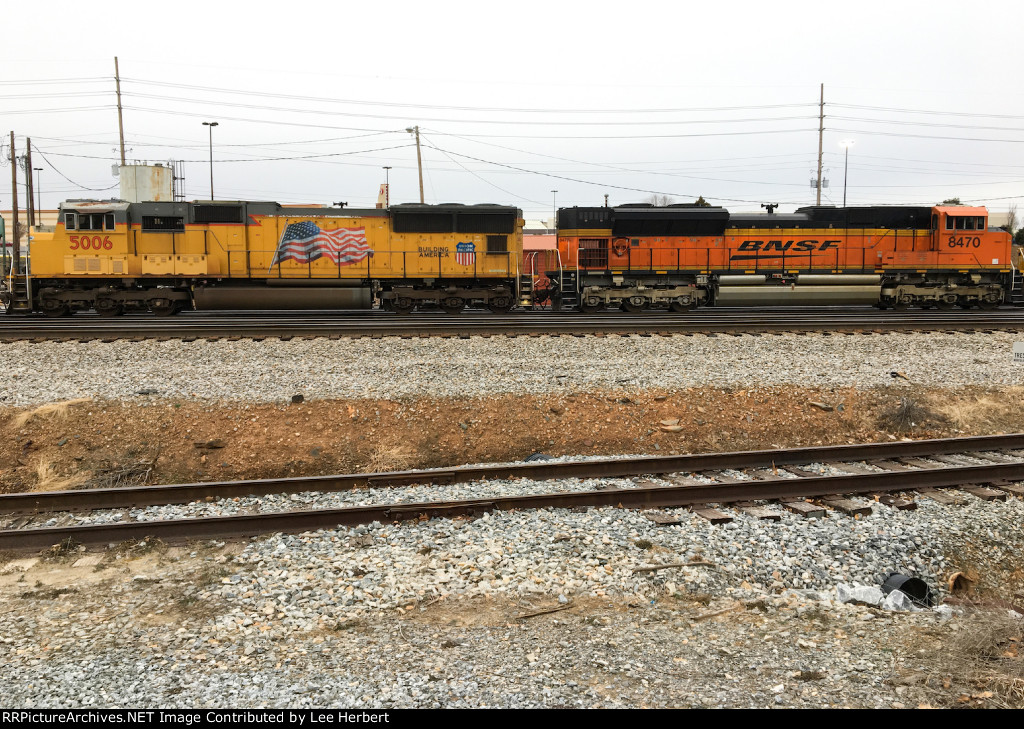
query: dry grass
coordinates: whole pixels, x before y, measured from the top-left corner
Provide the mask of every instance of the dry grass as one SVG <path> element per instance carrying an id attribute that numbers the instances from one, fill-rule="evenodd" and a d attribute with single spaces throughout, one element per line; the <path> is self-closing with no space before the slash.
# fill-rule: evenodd
<path id="1" fill-rule="evenodd" d="M 409 468 L 415 459 L 413 451 L 409 446 L 392 444 L 393 445 L 378 444 L 370 454 L 367 468 L 368 472 L 379 472 L 403 470 Z"/>
<path id="2" fill-rule="evenodd" d="M 1021 418 L 1019 405 L 1024 395 L 1024 387 L 1009 387 L 997 394 L 983 393 L 973 397 L 959 398 L 953 401 L 945 400 L 935 403 L 933 407 L 940 414 L 954 427 L 962 431 L 979 432 L 988 432 L 994 430 L 1004 430 L 1010 432 L 1017 430 L 1021 427 Z"/>
<path id="3" fill-rule="evenodd" d="M 71 400 L 49 403 L 22 412 L 12 417 L 10 424 L 13 429 L 18 430 L 22 428 L 34 419 L 48 417 L 55 419 L 67 419 L 70 406 L 91 402 L 91 398 L 77 398 Z"/>
<path id="4" fill-rule="evenodd" d="M 998 609 L 970 610 L 952 622 L 941 643 L 924 652 L 923 656 L 928 664 L 928 674 L 922 677 L 923 688 L 935 705 L 999 708 L 1024 708 L 1024 619 L 1012 617 L 1007 610 Z"/>
<path id="5" fill-rule="evenodd" d="M 41 459 L 36 468 L 37 481 L 32 490 L 42 492 L 72 490 L 85 484 L 88 480 L 88 475 L 80 473 L 63 476 L 57 472 L 52 462 Z"/>

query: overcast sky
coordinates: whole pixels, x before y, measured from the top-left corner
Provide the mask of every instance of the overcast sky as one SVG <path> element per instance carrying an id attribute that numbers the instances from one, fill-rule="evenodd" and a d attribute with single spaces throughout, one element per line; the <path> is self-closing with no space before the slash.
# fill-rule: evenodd
<path id="1" fill-rule="evenodd" d="M 1011 0 L 960 2 L 602 2 L 311 2 L 302 0 L 270 6 L 184 0 L 172 4 L 44 1 L 6 7 L 0 59 L 0 114 L 4 148 L 0 208 L 12 204 L 6 146 L 13 129 L 20 155 L 30 136 L 46 209 L 68 198 L 117 196 L 111 165 L 119 160 L 113 57 L 119 56 L 128 160 L 184 160 L 187 199 L 209 198 L 209 121 L 219 122 L 213 133 L 215 198 L 372 205 L 389 165 L 392 203 L 417 201 L 416 149 L 406 127 L 421 126 L 426 202 L 515 203 L 531 218 L 549 217 L 553 207 L 641 201 L 656 192 L 687 203 L 699 196 L 734 210 L 758 210 L 763 202 L 781 203 L 783 211 L 815 202 L 819 84 L 825 83 L 824 168 L 829 183 L 821 202 L 843 204 L 844 154 L 839 142 L 850 139 L 847 204 L 931 204 L 953 196 L 1001 211 L 1024 201 L 1024 87 L 1020 86 L 1024 11 Z"/>

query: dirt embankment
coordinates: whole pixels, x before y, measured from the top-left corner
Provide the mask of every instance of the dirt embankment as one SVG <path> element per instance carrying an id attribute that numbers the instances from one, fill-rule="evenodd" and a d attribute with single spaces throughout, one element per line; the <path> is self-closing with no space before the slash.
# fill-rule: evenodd
<path id="1" fill-rule="evenodd" d="M 0 410 L 0 427 L 7 433 L 0 446 L 0 488 L 6 491 L 288 476 L 440 466 L 487 461 L 515 461 L 539 451 L 552 455 L 704 452 L 1019 431 L 1024 430 L 1024 414 L 1018 407 L 1024 388 L 924 389 L 908 385 L 892 389 L 696 388 L 684 390 L 453 399 L 311 401 L 299 404 L 200 403 L 192 401 L 158 401 L 131 403 L 84 401 L 40 408 Z"/>

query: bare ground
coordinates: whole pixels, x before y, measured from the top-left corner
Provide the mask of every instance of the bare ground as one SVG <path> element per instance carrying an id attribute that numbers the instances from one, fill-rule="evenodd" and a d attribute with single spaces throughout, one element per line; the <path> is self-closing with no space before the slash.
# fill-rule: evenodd
<path id="1" fill-rule="evenodd" d="M 1024 413 L 1018 407 L 1024 387 L 940 389 L 909 386 L 881 389 L 750 388 L 740 389 L 695 388 L 678 391 L 580 393 L 561 396 L 508 395 L 483 399 L 341 400 L 285 404 L 203 403 L 192 401 L 76 401 L 64 407 L 49 405 L 38 409 L 0 408 L 0 426 L 8 435 L 0 443 L 0 491 L 14 491 L 307 475 L 444 466 L 476 462 L 520 460 L 537 451 L 551 455 L 706 452 L 1024 431 Z"/>

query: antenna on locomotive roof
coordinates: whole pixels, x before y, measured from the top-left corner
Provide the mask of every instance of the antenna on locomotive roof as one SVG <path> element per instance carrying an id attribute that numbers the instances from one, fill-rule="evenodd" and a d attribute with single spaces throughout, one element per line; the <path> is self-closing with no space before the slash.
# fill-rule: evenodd
<path id="1" fill-rule="evenodd" d="M 766 209 L 769 215 L 774 213 L 774 210 L 779 206 L 778 202 L 773 204 L 761 204 L 761 207 Z"/>

